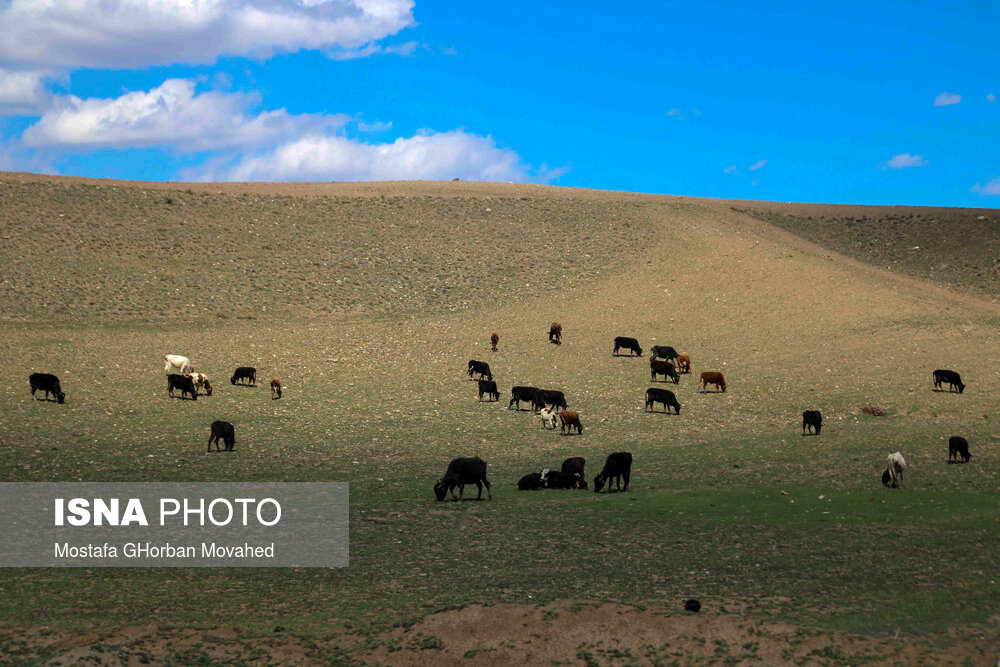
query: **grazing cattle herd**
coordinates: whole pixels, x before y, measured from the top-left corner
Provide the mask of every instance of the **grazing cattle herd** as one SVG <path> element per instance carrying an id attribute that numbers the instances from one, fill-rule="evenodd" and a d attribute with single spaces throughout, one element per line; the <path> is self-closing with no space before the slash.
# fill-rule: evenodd
<path id="1" fill-rule="evenodd" d="M 520 411 L 522 402 L 527 403 L 533 413 L 537 414 L 543 428 L 554 431 L 559 424 L 561 435 L 582 435 L 583 428 L 579 413 L 570 409 L 564 392 L 529 386 L 513 386 L 507 408 Z M 465 484 L 475 484 L 478 489 L 477 500 L 481 498 L 483 486 L 492 501 L 491 483 L 486 478 L 486 462 L 477 456 L 452 460 L 443 477 L 433 486 L 437 500 L 442 501 L 450 494 L 453 500 L 463 500 Z M 572 456 L 564 461 L 559 472 L 545 467 L 541 471 L 524 475 L 517 483 L 519 490 L 562 489 L 588 489 L 584 474 L 585 459 Z M 196 401 L 199 395 L 212 396 L 212 386 L 206 374 L 194 372 L 189 358 L 179 355 L 166 355 L 164 359 L 168 393 L 172 398 L 176 389 L 180 397 Z M 593 480 L 595 493 L 606 491 L 628 491 L 631 475 L 632 453 L 616 452 L 608 455 L 602 470 Z M 651 381 L 655 382 L 658 375 L 679 385 L 681 373 L 691 373 L 691 358 L 669 346 L 653 345 L 650 350 Z M 469 380 L 477 375 L 479 402 L 486 396 L 489 402 L 499 402 L 500 392 L 488 362 L 470 359 L 467 370 Z M 28 377 L 32 398 L 40 391 L 46 392 L 43 400 L 48 401 L 51 394 L 60 405 L 66 401 L 58 377 L 48 373 L 33 373 Z M 663 413 L 679 415 L 681 407 L 674 392 L 663 388 L 651 387 L 645 391 L 645 412 L 655 412 L 656 403 L 663 405 Z M 220 441 L 226 452 L 235 451 L 234 425 L 218 419 L 211 424 L 207 451 L 220 451 Z M 887 455 L 881 482 L 887 487 L 900 488 L 906 463 L 900 451 Z M 933 371 L 933 390 L 951 392 L 964 393 L 965 385 L 956 371 L 940 369 Z M 952 436 L 948 442 L 948 463 L 968 463 L 971 458 L 968 441 L 962 436 Z M 802 435 L 821 435 L 822 413 L 818 410 L 807 410 L 802 413 Z M 717 393 L 726 392 L 727 384 L 722 372 L 707 371 L 700 374 L 699 391 L 703 393 L 713 384 Z M 636 338 L 619 336 L 614 339 L 614 356 L 619 356 L 619 350 L 628 350 L 631 356 L 641 357 L 644 351 Z M 242 366 L 236 368 L 230 380 L 232 385 L 256 386 L 256 367 Z M 549 342 L 562 345 L 562 325 L 553 321 L 549 331 Z M 273 400 L 281 399 L 284 387 L 278 378 L 270 381 L 270 391 Z M 490 337 L 491 351 L 497 351 L 499 335 L 494 331 Z"/>

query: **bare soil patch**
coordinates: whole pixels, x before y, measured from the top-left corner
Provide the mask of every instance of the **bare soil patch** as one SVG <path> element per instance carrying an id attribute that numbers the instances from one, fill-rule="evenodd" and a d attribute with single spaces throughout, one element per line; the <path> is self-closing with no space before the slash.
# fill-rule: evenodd
<path id="1" fill-rule="evenodd" d="M 966 628 L 945 638 L 935 636 L 878 638 L 825 631 L 782 623 L 763 622 L 732 614 L 669 612 L 626 605 L 562 601 L 544 605 L 497 604 L 490 606 L 475 605 L 432 614 L 409 627 L 394 629 L 366 639 L 345 633 L 311 640 L 287 635 L 280 627 L 270 636 L 243 636 L 239 629 L 222 627 L 208 630 L 162 628 L 154 624 L 101 633 L 30 628 L 0 627 L 0 655 L 6 659 L 36 660 L 44 664 L 139 665 L 196 662 L 200 664 L 340 664 L 412 666 L 450 664 L 493 666 L 522 665 L 829 665 L 852 664 L 907 665 L 994 665 L 1000 636 L 1000 617 L 981 627 Z"/>

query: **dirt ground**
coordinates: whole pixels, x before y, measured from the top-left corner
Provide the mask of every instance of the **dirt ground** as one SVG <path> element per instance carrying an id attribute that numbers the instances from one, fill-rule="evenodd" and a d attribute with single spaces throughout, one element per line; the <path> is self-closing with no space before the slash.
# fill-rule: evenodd
<path id="1" fill-rule="evenodd" d="M 950 633 L 945 646 L 938 637 L 877 639 L 776 623 L 760 623 L 736 614 L 691 613 L 683 611 L 667 613 L 620 604 L 595 604 L 564 601 L 540 606 L 511 604 L 477 605 L 432 614 L 408 628 L 399 628 L 365 639 L 343 634 L 320 640 L 289 637 L 278 627 L 271 636 L 244 636 L 238 629 L 222 627 L 205 631 L 168 628 L 154 624 L 124 628 L 110 633 L 56 631 L 41 627 L 26 629 L 0 626 L 0 639 L 11 645 L 22 644 L 23 654 L 4 658 L 29 661 L 42 653 L 45 665 L 249 664 L 254 665 L 284 664 L 291 665 L 347 664 L 412 666 L 450 664 L 477 666 L 537 665 L 814 665 L 841 664 L 994 666 L 1000 649 L 1000 614 L 982 629 Z"/>

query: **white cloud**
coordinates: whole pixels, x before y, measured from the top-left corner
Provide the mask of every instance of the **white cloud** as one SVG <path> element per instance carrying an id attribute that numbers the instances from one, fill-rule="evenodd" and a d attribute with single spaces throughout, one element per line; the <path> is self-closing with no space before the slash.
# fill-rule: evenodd
<path id="1" fill-rule="evenodd" d="M 696 117 L 701 115 L 700 109 L 694 109 L 694 108 L 686 110 L 679 108 L 672 108 L 666 112 L 666 115 L 677 120 L 685 120 L 690 116 Z"/>
<path id="2" fill-rule="evenodd" d="M 386 131 L 392 128 L 392 122 L 379 121 L 371 122 L 358 121 L 357 125 L 360 132 L 371 132 L 373 133 Z"/>
<path id="3" fill-rule="evenodd" d="M 400 44 L 387 46 L 384 47 L 377 44 L 369 44 L 357 49 L 348 49 L 337 51 L 331 51 L 329 55 L 336 60 L 350 60 L 360 58 L 369 57 L 373 55 L 392 54 L 408 57 L 412 55 L 417 49 L 427 49 L 428 45 L 415 42 L 408 42 Z"/>
<path id="4" fill-rule="evenodd" d="M 567 165 L 555 168 L 551 168 L 547 163 L 543 163 L 538 171 L 537 177 L 537 181 L 541 183 L 550 183 L 554 181 L 558 181 L 562 176 L 571 171 L 571 167 Z"/>
<path id="5" fill-rule="evenodd" d="M 996 99 L 996 95 L 991 93 L 986 96 L 986 101 L 989 103 L 995 103 Z"/>
<path id="6" fill-rule="evenodd" d="M 137 68 L 145 66 L 178 63 L 209 64 L 224 55 L 266 57 L 279 52 L 292 52 L 302 49 L 359 49 L 413 25 L 413 0 L 7 0 L 0 3 L 0 63 L 57 68 Z"/>
<path id="7" fill-rule="evenodd" d="M 900 169 L 924 166 L 929 163 L 921 155 L 913 155 L 905 153 L 894 156 L 880 165 L 880 169 Z"/>
<path id="8" fill-rule="evenodd" d="M 989 196 L 1000 195 L 1000 179 L 996 179 L 983 185 L 977 184 L 971 188 L 971 191 L 977 194 Z"/>
<path id="9" fill-rule="evenodd" d="M 48 72 L 31 70 L 23 71 L 11 70 L 0 67 L 0 115 L 31 115 L 40 113 L 49 101 L 50 95 L 44 86 L 44 79 L 48 76 Z"/>
<path id="10" fill-rule="evenodd" d="M 441 180 L 452 179 L 492 181 L 527 181 L 526 170 L 515 152 L 497 147 L 493 139 L 456 130 L 442 133 L 421 133 L 409 138 L 400 138 L 391 143 L 370 144 L 338 136 L 306 136 L 254 155 L 244 157 L 233 166 L 188 173 L 199 180 L 266 181 L 308 181 Z"/>
<path id="11" fill-rule="evenodd" d="M 763 159 L 749 166 L 747 170 L 753 171 L 761 169 L 765 167 L 768 163 L 768 159 Z"/>
<path id="12" fill-rule="evenodd" d="M 934 99 L 934 107 L 946 106 L 961 103 L 961 95 L 947 92 L 942 92 Z"/>
<path id="13" fill-rule="evenodd" d="M 738 165 L 729 165 L 724 168 L 724 173 L 729 174 L 738 174 L 739 170 Z"/>
<path id="14" fill-rule="evenodd" d="M 245 110 L 258 102 L 256 96 L 236 93 L 207 92 L 196 94 L 193 80 L 170 79 L 152 90 L 127 93 L 118 98 L 102 99 L 97 98 L 83 99 L 73 96 L 56 98 L 51 109 L 23 133 L 22 140 L 25 145 L 35 147 L 89 148 L 111 147 L 118 148 L 165 146 L 178 151 L 194 151 L 232 147 L 252 148 L 287 141 L 288 137 L 317 132 L 343 125 L 349 119 L 344 115 L 332 116 L 316 114 L 292 115 L 283 110 L 265 111 L 253 116 Z"/>

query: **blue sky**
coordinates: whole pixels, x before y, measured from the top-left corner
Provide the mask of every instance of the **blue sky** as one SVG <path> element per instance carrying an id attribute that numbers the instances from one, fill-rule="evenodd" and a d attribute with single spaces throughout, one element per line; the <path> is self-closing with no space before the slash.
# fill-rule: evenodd
<path id="1" fill-rule="evenodd" d="M 990 1 L 833 3 L 828 6 L 769 2 L 632 3 L 619 10 L 597 2 L 452 3 L 403 0 L 83 0 L 43 3 L 32 0 L 0 1 L 0 169 L 116 178 L 162 180 L 339 180 L 448 179 L 518 181 L 593 188 L 763 200 L 998 207 L 1000 194 L 1000 3 Z"/>

